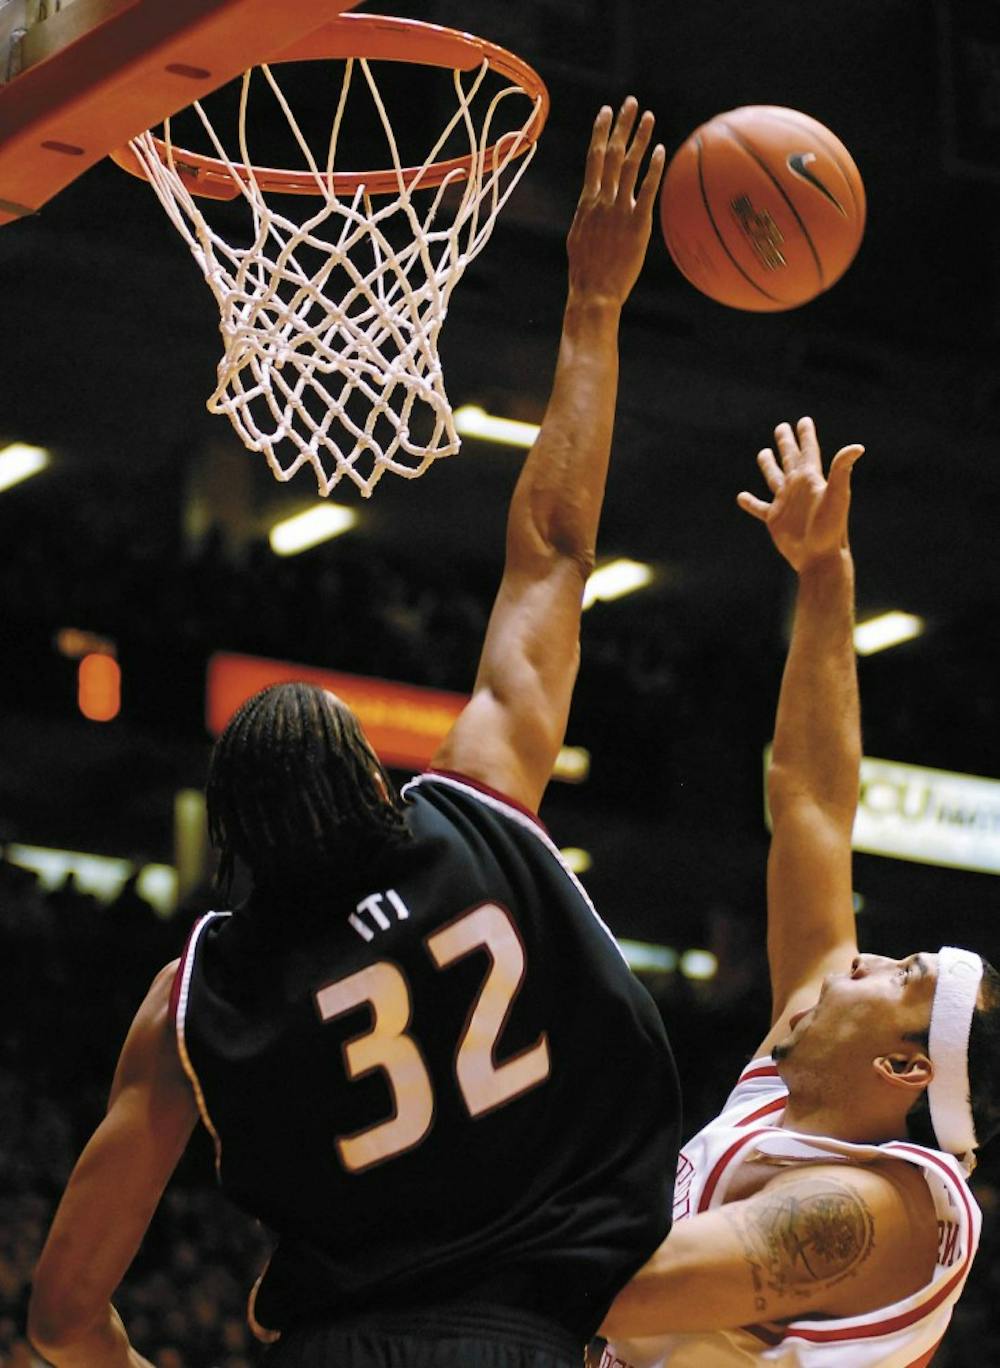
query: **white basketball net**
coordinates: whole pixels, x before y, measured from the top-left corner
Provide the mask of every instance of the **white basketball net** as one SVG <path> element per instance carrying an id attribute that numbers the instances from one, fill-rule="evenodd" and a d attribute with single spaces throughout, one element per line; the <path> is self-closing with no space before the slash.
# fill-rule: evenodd
<path id="1" fill-rule="evenodd" d="M 227 415 L 248 450 L 263 453 L 276 479 L 286 481 L 306 464 L 313 466 L 320 494 L 326 496 L 347 475 L 367 498 L 386 470 L 410 479 L 421 475 L 435 459 L 455 454 L 460 446 L 444 384 L 437 344 L 452 290 L 491 235 L 496 217 L 530 162 L 535 148 L 517 158 L 535 103 L 520 130 L 502 136 L 487 159 L 498 104 L 511 95 L 528 96 L 514 83 L 491 97 L 478 134 L 469 110 L 489 67 L 484 63 L 465 89 L 460 70 L 452 73 L 458 106 L 425 160 L 422 175 L 406 187 L 395 136 L 367 60 L 349 60 L 324 164 L 318 165 L 269 66 L 259 67 L 278 100 L 316 185 L 305 222 L 295 223 L 268 203 L 253 173 L 240 176 L 200 103 L 194 105 L 218 156 L 238 185 L 251 217 L 250 246 L 231 247 L 207 221 L 203 209 L 214 202 L 194 197 L 178 173 L 168 120 L 164 125 L 165 161 L 158 154 L 150 131 L 130 143 L 166 212 L 191 249 L 218 303 L 224 350 L 208 410 Z M 375 202 L 362 188 L 349 201 L 338 198 L 331 183 L 342 117 L 356 61 L 366 80 L 382 123 L 397 182 L 396 192 Z M 474 155 L 472 173 L 454 172 L 436 190 L 420 189 L 421 178 L 456 127 Z M 246 117 L 250 72 L 243 77 L 239 119 L 240 161 L 249 169 Z M 406 245 L 394 250 L 390 240 L 394 220 L 406 226 Z"/>

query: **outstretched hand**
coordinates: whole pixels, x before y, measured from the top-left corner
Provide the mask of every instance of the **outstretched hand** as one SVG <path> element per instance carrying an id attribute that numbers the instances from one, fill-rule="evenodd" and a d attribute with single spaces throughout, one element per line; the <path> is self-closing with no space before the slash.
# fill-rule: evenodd
<path id="1" fill-rule="evenodd" d="M 597 114 L 587 158 L 584 184 L 568 238 L 571 293 L 625 302 L 641 270 L 650 235 L 653 205 L 665 164 L 665 148 L 659 143 L 654 149 L 638 190 L 639 170 L 652 136 L 654 117 L 646 110 L 636 124 L 638 102 L 631 96 L 626 99 L 612 125 L 612 110 L 606 105 Z"/>
<path id="2" fill-rule="evenodd" d="M 824 479 L 820 450 L 812 418 L 802 417 L 794 429 L 787 423 L 779 424 L 774 432 L 780 463 L 771 447 L 758 452 L 757 463 L 774 498 L 769 503 L 744 490 L 737 497 L 739 507 L 765 524 L 778 551 L 798 573 L 812 563 L 836 553 L 848 545 L 847 533 L 851 470 L 865 449 L 857 443 L 842 447 L 832 459 L 828 474 Z"/>

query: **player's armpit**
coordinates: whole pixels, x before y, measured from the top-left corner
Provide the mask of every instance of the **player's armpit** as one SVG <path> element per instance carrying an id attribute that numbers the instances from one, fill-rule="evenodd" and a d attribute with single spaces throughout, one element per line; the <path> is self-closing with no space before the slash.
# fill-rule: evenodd
<path id="1" fill-rule="evenodd" d="M 908 1165 L 879 1165 L 869 1169 L 825 1164 L 775 1178 L 755 1196 L 677 1223 L 659 1250 L 616 1299 L 600 1332 L 615 1340 L 678 1332 L 700 1332 L 817 1315 L 840 1317 L 867 1313 L 906 1296 L 925 1284 L 933 1271 L 937 1234 L 933 1206 L 922 1177 L 903 1172 Z"/>

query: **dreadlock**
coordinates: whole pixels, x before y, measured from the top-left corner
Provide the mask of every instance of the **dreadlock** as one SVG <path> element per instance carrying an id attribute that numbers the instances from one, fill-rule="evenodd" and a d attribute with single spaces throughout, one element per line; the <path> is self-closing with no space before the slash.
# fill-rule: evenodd
<path id="1" fill-rule="evenodd" d="M 973 1120 L 980 1148 L 1000 1132 L 1000 974 L 985 959 L 981 991 L 982 1004 L 975 1009 L 971 1022 L 968 1050 L 968 1064 Z M 938 1149 L 925 1089 L 906 1117 L 908 1137 L 915 1142 Z M 929 1041 L 929 1032 L 911 1037 L 927 1048 Z"/>
<path id="2" fill-rule="evenodd" d="M 341 883 L 379 848 L 405 836 L 401 804 L 388 776 L 371 749 L 353 711 L 321 688 L 304 683 L 272 685 L 247 700 L 234 715 L 213 748 L 206 791 L 209 836 L 219 855 L 217 884 L 223 896 L 230 899 L 237 856 L 251 869 L 255 885 L 274 893 L 287 891 L 300 896 L 320 893 L 334 874 Z"/>

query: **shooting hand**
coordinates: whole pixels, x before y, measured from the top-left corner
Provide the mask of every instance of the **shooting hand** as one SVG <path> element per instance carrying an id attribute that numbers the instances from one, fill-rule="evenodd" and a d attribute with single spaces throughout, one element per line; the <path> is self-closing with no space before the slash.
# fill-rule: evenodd
<path id="1" fill-rule="evenodd" d="M 820 450 L 812 418 L 802 417 L 794 429 L 787 423 L 779 424 L 774 433 L 780 462 L 770 447 L 758 452 L 757 463 L 774 498 L 769 503 L 744 490 L 737 497 L 738 505 L 750 515 L 764 522 L 778 551 L 799 574 L 812 563 L 846 549 L 851 470 L 865 449 L 857 443 L 842 447 L 832 459 L 828 474 L 824 477 Z"/>

